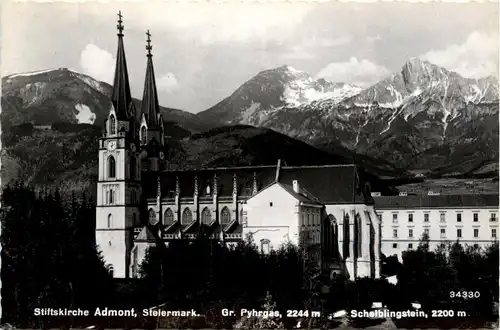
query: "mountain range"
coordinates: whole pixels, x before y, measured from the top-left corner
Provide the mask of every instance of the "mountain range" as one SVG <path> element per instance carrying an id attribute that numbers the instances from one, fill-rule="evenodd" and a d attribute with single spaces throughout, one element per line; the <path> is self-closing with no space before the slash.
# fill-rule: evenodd
<path id="1" fill-rule="evenodd" d="M 469 79 L 424 61 L 412 59 L 398 72 L 372 86 L 363 87 L 317 79 L 304 72 L 285 66 L 261 72 L 238 88 L 235 92 L 208 110 L 195 114 L 182 110 L 162 107 L 171 152 L 169 157 L 173 166 L 187 167 L 271 164 L 280 156 L 291 165 L 321 164 L 326 162 L 357 163 L 377 176 L 408 177 L 410 170 L 424 172 L 430 176 L 498 176 L 498 82 L 495 78 Z M 103 122 L 110 107 L 111 86 L 80 73 L 63 68 L 7 76 L 2 78 L 2 177 L 21 178 L 33 183 L 88 187 L 95 178 L 97 163 L 96 139 L 100 136 Z M 139 110 L 141 100 L 135 99 Z"/>
<path id="2" fill-rule="evenodd" d="M 109 84 L 96 80 L 89 76 L 64 68 L 45 70 L 33 72 L 14 74 L 2 77 L 2 127 L 9 127 L 29 122 L 35 125 L 50 125 L 55 122 L 64 122 L 76 124 L 93 124 L 101 127 L 108 113 L 111 103 L 112 88 Z M 177 109 L 160 107 L 164 118 L 177 123 L 190 131 L 204 130 L 205 126 L 201 122 L 196 115 Z M 140 110 L 140 100 L 134 98 L 136 108 Z M 139 110 L 136 116 L 140 117 Z"/>
<path id="3" fill-rule="evenodd" d="M 359 154 L 387 161 L 397 168 L 425 172 L 431 175 L 449 175 L 470 174 L 490 169 L 497 173 L 498 155 L 498 113 L 499 87 L 497 78 L 468 79 L 429 62 L 413 58 L 398 71 L 379 82 L 366 88 L 340 83 L 332 83 L 322 79 L 315 79 L 306 73 L 287 66 L 261 72 L 240 87 L 228 97 L 207 110 L 196 114 L 199 118 L 214 125 L 226 125 L 243 124 L 270 128 L 328 151 L 334 151 L 345 148 Z"/>

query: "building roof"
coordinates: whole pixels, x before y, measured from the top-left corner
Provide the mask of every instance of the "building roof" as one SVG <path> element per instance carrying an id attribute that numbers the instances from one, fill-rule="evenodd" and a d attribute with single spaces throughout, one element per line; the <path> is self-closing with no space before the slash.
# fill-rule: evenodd
<path id="1" fill-rule="evenodd" d="M 365 188 L 356 166 L 354 165 L 327 165 L 323 166 L 302 166 L 292 167 L 294 166 L 283 167 L 280 174 L 279 182 L 289 184 L 293 184 L 294 179 L 298 181 L 301 192 L 310 198 L 315 198 L 323 204 L 357 204 L 372 203 L 373 201 L 369 192 Z"/>
<path id="2" fill-rule="evenodd" d="M 499 194 L 478 194 L 476 195 L 420 195 L 398 196 L 381 196 L 373 197 L 376 209 L 406 209 L 429 208 L 444 208 L 467 207 L 490 207 L 499 208 Z"/>
<path id="3" fill-rule="evenodd" d="M 314 201 L 324 204 L 356 204 L 373 203 L 373 200 L 366 188 L 355 165 L 300 166 L 284 166 L 274 165 L 269 166 L 229 167 L 179 171 L 164 171 L 159 173 L 147 172 L 142 172 L 143 186 L 143 192 L 147 198 L 156 198 L 157 188 L 157 175 L 160 175 L 162 197 L 170 198 L 175 197 L 176 187 L 176 181 L 178 179 L 179 197 L 194 197 L 195 177 L 197 177 L 199 197 L 207 196 L 207 185 L 212 196 L 214 190 L 214 175 L 217 179 L 217 193 L 219 197 L 231 197 L 233 192 L 233 175 L 236 174 L 236 188 L 238 196 L 249 197 L 253 195 L 254 178 L 257 184 L 257 192 L 273 183 L 278 176 L 278 181 L 289 192 L 294 180 L 298 181 L 300 189 L 300 198 L 309 202 Z"/>
<path id="4" fill-rule="evenodd" d="M 137 236 L 135 239 L 135 241 L 136 241 L 155 242 L 155 238 L 153 234 L 148 228 L 147 226 L 144 226 L 141 231 Z"/>

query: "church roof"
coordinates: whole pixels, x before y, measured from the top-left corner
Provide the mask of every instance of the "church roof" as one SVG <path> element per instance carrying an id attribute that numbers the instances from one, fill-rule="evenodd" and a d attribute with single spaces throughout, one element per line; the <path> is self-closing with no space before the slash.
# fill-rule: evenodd
<path id="1" fill-rule="evenodd" d="M 158 116 L 160 112 L 157 90 L 156 84 L 152 57 L 151 50 L 152 49 L 149 30 L 148 30 L 146 34 L 148 36 L 146 49 L 148 50 L 147 57 L 147 63 L 145 81 L 143 97 L 142 102 L 142 108 L 141 110 L 145 115 L 149 130 L 159 128 L 159 120 Z"/>
<path id="2" fill-rule="evenodd" d="M 259 167 L 219 168 L 198 170 L 176 171 L 164 171 L 160 173 L 161 177 L 161 189 L 162 197 L 175 197 L 176 185 L 176 180 L 178 178 L 180 197 L 193 197 L 195 184 L 194 183 L 196 176 L 198 181 L 198 191 L 200 197 L 207 196 L 207 185 L 210 191 L 210 196 L 214 193 L 215 181 L 217 190 L 218 197 L 231 197 L 233 190 L 233 174 L 236 174 L 237 180 L 237 188 L 238 196 L 251 196 L 253 187 L 254 173 L 257 182 L 258 190 L 273 182 L 275 171 L 275 167 Z M 156 185 L 152 186 L 156 179 L 156 174 L 151 172 L 146 172 L 142 174 L 143 182 L 143 193 L 149 198 L 156 197 Z"/>
<path id="3" fill-rule="evenodd" d="M 397 196 L 382 196 L 374 197 L 376 209 L 406 209 L 429 208 L 479 207 L 486 207 L 499 208 L 499 194 L 478 194 L 476 195 L 419 195 Z"/>
<path id="4" fill-rule="evenodd" d="M 155 238 L 152 232 L 145 226 L 144 226 L 141 231 L 137 236 L 135 239 L 135 241 L 136 241 L 155 242 Z"/>
<path id="5" fill-rule="evenodd" d="M 157 175 L 160 175 L 162 197 L 175 198 L 176 186 L 176 177 L 178 181 L 179 196 L 192 198 L 194 194 L 195 178 L 197 176 L 199 197 L 206 195 L 206 186 L 210 186 L 210 193 L 213 193 L 214 185 L 214 176 L 216 176 L 218 197 L 231 197 L 233 190 L 233 174 L 236 174 L 237 182 L 237 192 L 239 197 L 249 197 L 253 195 L 254 176 L 259 191 L 276 181 L 278 171 L 278 182 L 286 186 L 291 186 L 295 179 L 299 182 L 301 199 L 305 197 L 310 201 L 314 201 L 324 204 L 336 204 L 343 203 L 347 204 L 366 203 L 370 204 L 374 201 L 365 187 L 363 180 L 355 165 L 300 166 L 284 166 L 274 165 L 268 166 L 230 167 L 179 171 L 165 171 L 158 173 L 144 172 L 142 176 L 143 182 L 143 192 L 147 198 L 156 198 L 157 188 Z"/>
<path id="6" fill-rule="evenodd" d="M 277 183 L 291 195 L 299 201 L 302 202 L 314 204 L 321 204 L 312 196 L 309 197 L 301 192 L 299 187 L 299 193 L 295 192 L 292 185 Z"/>
<path id="7" fill-rule="evenodd" d="M 129 79 L 125 54 L 123 39 L 123 33 L 124 27 L 122 24 L 122 17 L 121 12 L 119 12 L 118 29 L 118 47 L 117 54 L 112 96 L 112 101 L 118 120 L 128 120 L 131 116 L 130 112 L 132 100 L 129 82 Z"/>
<path id="8" fill-rule="evenodd" d="M 323 166 L 291 166 L 282 168 L 280 176 L 279 182 L 288 184 L 292 184 L 294 180 L 298 181 L 301 193 L 324 204 L 344 204 L 373 203 L 370 193 L 365 189 L 363 179 L 359 174 L 358 168 L 354 165 L 325 165 Z"/>

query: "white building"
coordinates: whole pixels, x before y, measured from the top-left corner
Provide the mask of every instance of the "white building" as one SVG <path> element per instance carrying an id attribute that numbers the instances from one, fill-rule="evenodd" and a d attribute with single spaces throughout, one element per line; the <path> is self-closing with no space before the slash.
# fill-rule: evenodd
<path id="1" fill-rule="evenodd" d="M 401 259 L 402 252 L 417 247 L 420 239 L 424 233 L 428 234 L 430 249 L 433 250 L 440 245 L 457 241 L 463 244 L 479 247 L 485 247 L 498 241 L 498 220 L 499 194 L 457 195 L 406 195 L 402 194 L 398 196 L 374 196 L 375 206 L 382 224 L 382 253 L 387 256 L 396 255 Z"/>

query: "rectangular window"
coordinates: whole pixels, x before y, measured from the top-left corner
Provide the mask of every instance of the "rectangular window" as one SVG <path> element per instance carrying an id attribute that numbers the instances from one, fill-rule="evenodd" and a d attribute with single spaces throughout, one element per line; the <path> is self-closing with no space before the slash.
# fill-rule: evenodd
<path id="1" fill-rule="evenodd" d="M 440 233 L 441 238 L 445 238 L 446 236 L 446 230 L 445 228 L 441 228 Z"/>
<path id="2" fill-rule="evenodd" d="M 490 217 L 490 221 L 497 221 L 496 213 L 491 213 Z"/>
<path id="3" fill-rule="evenodd" d="M 408 214 L 408 222 L 413 222 L 413 214 Z"/>
<path id="4" fill-rule="evenodd" d="M 396 238 L 398 237 L 398 233 L 397 229 L 393 229 L 393 237 Z"/>
<path id="5" fill-rule="evenodd" d="M 429 235 L 429 230 L 430 229 L 426 228 L 425 227 L 424 232 L 426 235 Z"/>
<path id="6" fill-rule="evenodd" d="M 478 213 L 473 213 L 473 220 L 474 222 L 478 222 Z"/>
<path id="7" fill-rule="evenodd" d="M 495 229 L 491 229 L 491 234 L 492 238 L 497 238 L 497 230 Z"/>
<path id="8" fill-rule="evenodd" d="M 479 234 L 479 230 L 478 229 L 474 229 L 474 238 L 478 238 Z"/>
<path id="9" fill-rule="evenodd" d="M 426 213 L 424 215 L 424 222 L 429 222 L 429 215 L 430 214 Z"/>
<path id="10" fill-rule="evenodd" d="M 393 243 L 393 248 L 397 249 L 396 248 L 398 247 L 397 243 Z"/>
<path id="11" fill-rule="evenodd" d="M 268 254 L 270 251 L 270 240 L 266 239 L 261 239 L 261 252 L 264 254 Z"/>
<path id="12" fill-rule="evenodd" d="M 440 213 L 440 222 L 445 222 L 445 213 Z"/>
<path id="13" fill-rule="evenodd" d="M 413 238 L 413 229 L 409 229 L 409 237 L 412 238 Z"/>
<path id="14" fill-rule="evenodd" d="M 397 223 L 398 221 L 398 214 L 397 213 L 393 213 L 393 223 Z"/>
<path id="15" fill-rule="evenodd" d="M 462 229 L 457 229 L 457 238 L 462 238 Z"/>
<path id="16" fill-rule="evenodd" d="M 408 244 L 408 249 L 412 249 L 413 248 L 413 244 L 411 243 Z"/>
<path id="17" fill-rule="evenodd" d="M 462 220 L 462 214 L 461 213 L 457 213 L 457 222 L 461 222 Z"/>

